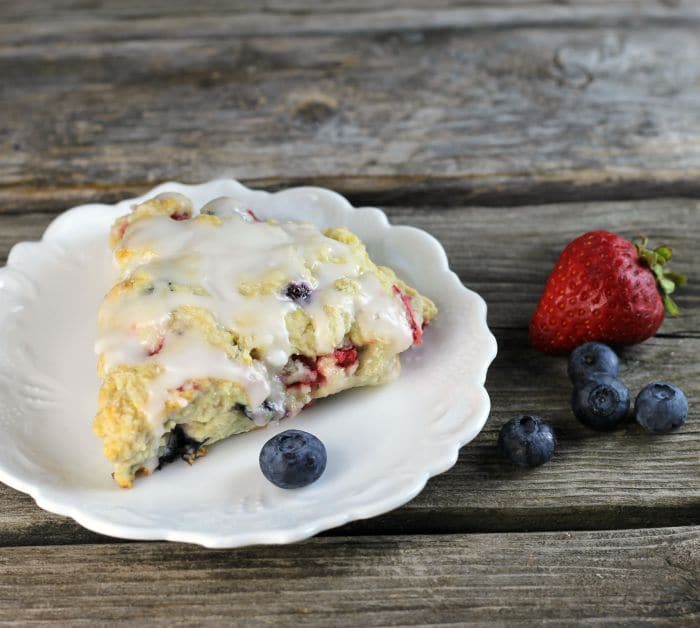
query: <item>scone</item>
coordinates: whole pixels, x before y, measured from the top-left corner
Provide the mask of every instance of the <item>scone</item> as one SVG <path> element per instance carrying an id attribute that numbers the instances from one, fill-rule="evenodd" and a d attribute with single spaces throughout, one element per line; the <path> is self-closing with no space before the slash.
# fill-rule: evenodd
<path id="1" fill-rule="evenodd" d="M 264 221 L 226 197 L 214 200 L 195 213 L 188 197 L 167 192 L 139 205 L 114 223 L 109 239 L 120 277 L 99 308 L 96 350 L 102 383 L 94 428 L 114 469 L 113 477 L 121 487 L 131 487 L 136 473 L 147 474 L 179 456 L 191 462 L 216 441 L 295 415 L 314 400 L 354 387 L 383 384 L 399 375 L 399 354 L 422 340 L 422 328 L 437 314 L 434 304 L 401 281 L 391 269 L 373 264 L 359 238 L 343 227 L 321 231 L 309 223 Z"/>

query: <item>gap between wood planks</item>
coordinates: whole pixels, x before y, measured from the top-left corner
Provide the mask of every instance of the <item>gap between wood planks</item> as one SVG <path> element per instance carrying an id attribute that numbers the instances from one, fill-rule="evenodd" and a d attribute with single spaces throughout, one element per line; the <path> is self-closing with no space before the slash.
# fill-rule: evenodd
<path id="1" fill-rule="evenodd" d="M 630 177 L 607 181 L 599 180 L 603 173 L 590 173 L 590 182 L 579 173 L 555 173 L 532 178 L 523 177 L 522 183 L 510 181 L 499 187 L 475 177 L 422 177 L 410 175 L 364 176 L 320 176 L 316 177 L 239 179 L 244 185 L 273 192 L 290 187 L 315 186 L 331 189 L 343 195 L 355 206 L 421 206 L 427 209 L 445 209 L 468 205 L 476 205 L 494 208 L 581 202 L 641 201 L 678 197 L 698 199 L 700 195 L 700 171 L 665 176 L 655 179 Z M 160 183 L 154 181 L 72 186 L 50 185 L 0 185 L 0 214 L 11 215 L 33 212 L 59 213 L 75 205 L 94 203 L 113 203 L 145 193 Z"/>
<path id="2" fill-rule="evenodd" d="M 606 508 L 572 508 L 564 512 L 553 512 L 551 508 L 541 508 L 541 517 L 523 508 L 521 513 L 484 508 L 479 518 L 477 511 L 466 513 L 458 509 L 404 511 L 404 507 L 370 519 L 357 521 L 319 533 L 316 537 L 413 536 L 479 534 L 512 534 L 573 532 L 618 531 L 700 526 L 699 504 L 689 502 L 682 506 L 664 505 L 652 509 L 644 507 L 633 508 L 610 505 Z M 0 485 L 0 493 L 14 492 L 9 501 L 16 513 L 21 509 L 21 517 L 13 516 L 10 522 L 0 516 L 0 547 L 12 547 L 150 542 L 106 536 L 84 528 L 70 518 L 39 510 L 30 497 Z"/>
<path id="3" fill-rule="evenodd" d="M 557 519 L 554 525 L 543 525 L 541 517 L 538 524 L 532 524 L 531 513 L 523 513 L 524 525 L 511 518 L 512 512 L 501 518 L 503 526 L 493 525 L 475 526 L 472 516 L 465 522 L 464 513 L 446 511 L 404 514 L 401 509 L 367 520 L 360 520 L 314 535 L 319 538 L 390 536 L 470 535 L 533 534 L 567 532 L 626 531 L 700 526 L 700 518 L 697 513 L 698 505 L 690 504 L 684 507 L 661 507 L 652 510 L 641 507 L 632 513 L 626 508 L 624 518 L 616 516 L 620 509 L 612 506 L 604 512 L 596 507 L 588 511 L 576 509 L 564 514 L 564 518 Z M 29 529 L 9 529 L 0 522 L 0 548 L 96 544 L 143 543 L 158 543 L 158 541 L 145 541 L 106 536 L 84 528 L 70 518 L 34 510 L 30 508 L 29 517 L 44 519 L 40 524 L 30 524 Z M 497 509 L 487 513 L 485 509 L 483 516 L 485 521 L 502 515 Z M 544 516 L 552 514 L 550 509 L 544 509 Z"/>

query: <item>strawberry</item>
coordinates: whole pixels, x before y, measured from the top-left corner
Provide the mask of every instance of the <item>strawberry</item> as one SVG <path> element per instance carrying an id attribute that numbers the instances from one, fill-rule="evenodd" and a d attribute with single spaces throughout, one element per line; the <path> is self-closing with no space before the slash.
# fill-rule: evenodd
<path id="1" fill-rule="evenodd" d="M 665 308 L 672 316 L 678 315 L 678 308 L 669 295 L 677 286 L 685 283 L 685 277 L 662 268 L 671 257 L 671 249 L 665 245 L 653 250 L 646 249 L 647 238 L 635 244 L 613 233 L 601 230 L 585 233 L 568 244 L 558 259 L 549 277 L 529 328 L 531 343 L 535 349 L 549 353 L 567 353 L 585 342 L 598 341 L 614 345 L 627 345 L 640 342 L 654 335 L 663 321 Z"/>

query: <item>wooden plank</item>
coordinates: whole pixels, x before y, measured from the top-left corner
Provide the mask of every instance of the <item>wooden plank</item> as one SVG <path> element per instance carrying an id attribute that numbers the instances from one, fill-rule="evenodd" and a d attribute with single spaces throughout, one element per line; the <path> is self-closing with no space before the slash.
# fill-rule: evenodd
<path id="1" fill-rule="evenodd" d="M 700 202 L 692 199 L 659 199 L 654 201 L 556 204 L 512 208 L 456 207 L 442 211 L 437 207 L 386 207 L 386 211 L 392 223 L 414 225 L 431 233 L 444 245 L 452 266 L 466 285 L 480 293 L 490 306 L 489 323 L 494 328 L 526 329 L 549 272 L 557 256 L 570 240 L 587 230 L 608 229 L 632 238 L 641 233 L 647 234 L 657 243 L 668 243 L 676 251 L 673 266 L 690 277 L 690 282 L 675 295 L 684 314 L 679 318 L 666 320 L 660 332 L 681 337 L 700 337 L 700 281 L 696 277 L 700 262 L 697 243 L 700 239 Z M 22 216 L 0 215 L 0 262 L 4 262 L 11 245 L 18 240 L 39 238 L 52 218 L 50 214 L 36 213 Z"/>
<path id="2" fill-rule="evenodd" d="M 480 291 L 490 306 L 489 319 L 499 341 L 499 354 L 486 381 L 494 409 L 483 433 L 463 451 L 455 469 L 432 480 L 424 492 L 408 505 L 390 514 L 344 528 L 345 533 L 583 529 L 684 524 L 700 524 L 700 415 L 694 400 L 700 398 L 700 317 L 698 280 L 677 297 L 685 312 L 681 318 L 664 323 L 661 336 L 623 352 L 623 377 L 634 393 L 650 380 L 669 379 L 684 388 L 692 402 L 690 423 L 677 434 L 653 438 L 633 424 L 617 433 L 601 435 L 589 431 L 574 420 L 569 409 L 569 388 L 563 359 L 539 355 L 528 347 L 525 329 L 538 294 L 556 255 L 566 242 L 584 228 L 608 227 L 631 236 L 640 229 L 663 239 L 677 249 L 679 269 L 689 273 L 700 266 L 696 243 L 700 239 L 699 202 L 686 199 L 669 199 L 639 203 L 550 205 L 515 208 L 456 208 L 444 211 L 399 207 L 388 210 L 393 221 L 426 228 L 443 242 L 462 281 Z M 526 412 L 540 413 L 555 424 L 561 444 L 553 463 L 530 473 L 516 472 L 500 462 L 494 453 L 498 429 L 510 416 Z M 68 520 L 44 513 L 34 506 L 31 499 L 3 486 L 0 490 L 0 545 L 89 542 L 97 538 Z M 0 217 L 0 258 L 6 257 L 8 245 L 20 238 L 38 237 L 52 215 L 30 214 Z M 665 224 L 657 226 L 661 215 Z"/>
<path id="3" fill-rule="evenodd" d="M 53 0 L 30 4 L 21 0 L 6 0 L 1 9 L 5 24 L 0 24 L 0 37 L 7 42 L 24 41 L 28 28 L 34 40 L 64 43 L 62 38 L 69 29 L 75 41 L 96 36 L 109 41 L 128 38 L 152 39 L 162 37 L 164 32 L 179 33 L 183 36 L 205 33 L 209 36 L 296 35 L 327 33 L 374 32 L 419 29 L 509 28 L 515 26 L 560 26 L 574 23 L 600 27 L 635 24 L 646 22 L 675 23 L 697 18 L 700 14 L 698 2 L 693 0 L 682 3 L 650 3 L 643 0 L 618 0 L 614 3 L 592 0 L 579 1 L 571 7 L 558 1 L 506 0 L 489 1 L 419 0 L 384 1 L 370 0 L 283 0 L 261 3 L 248 0 L 204 0 L 198 3 L 198 10 L 195 14 L 186 0 L 157 0 L 145 4 L 131 1 L 88 6 L 74 0 Z M 181 30 L 184 19 L 188 28 Z"/>
<path id="4" fill-rule="evenodd" d="M 221 551 L 164 543 L 0 549 L 0 621 L 12 623 L 59 622 L 70 624 L 117 621 L 153 625 L 262 625 L 362 626 L 452 623 L 489 626 L 562 625 L 696 625 L 700 618 L 700 529 L 696 527 L 614 532 L 318 539 L 300 545 Z"/>
<path id="5" fill-rule="evenodd" d="M 646 233 L 656 244 L 667 243 L 673 248 L 675 257 L 668 265 L 689 276 L 689 283 L 675 294 L 684 314 L 677 318 L 667 318 L 660 330 L 660 334 L 700 338 L 700 255 L 696 244 L 700 239 L 700 202 L 692 199 L 658 199 L 649 201 L 625 202 L 595 202 L 495 208 L 473 207 L 457 207 L 442 211 L 436 208 L 414 207 L 386 207 L 392 223 L 414 225 L 431 233 L 443 244 L 453 268 L 465 284 L 481 294 L 489 306 L 489 324 L 494 328 L 526 329 L 556 258 L 572 239 L 588 230 L 607 229 L 631 239 Z"/>
<path id="6" fill-rule="evenodd" d="M 594 529 L 700 524 L 700 413 L 696 401 L 700 396 L 699 340 L 654 339 L 624 354 L 622 376 L 634 394 L 648 381 L 668 378 L 684 388 L 691 400 L 690 422 L 679 432 L 664 436 L 650 436 L 634 423 L 612 434 L 591 432 L 576 421 L 569 408 L 570 391 L 563 360 L 540 356 L 527 348 L 524 333 L 505 330 L 497 333 L 501 351 L 486 380 L 493 406 L 489 422 L 477 439 L 462 449 L 457 465 L 446 473 L 432 479 L 420 495 L 404 507 L 373 519 L 355 522 L 331 534 L 343 534 Z M 38 509 L 30 498 L 0 484 L 0 545 L 94 542 L 97 536 L 80 528 L 77 524 Z M 510 417 L 522 413 L 536 413 L 545 417 L 556 429 L 560 446 L 552 462 L 531 472 L 518 471 L 501 461 L 496 452 L 496 439 L 501 425 Z"/>
<path id="7" fill-rule="evenodd" d="M 658 6 L 654 10 L 679 19 L 643 17 L 596 29 L 573 8 L 517 5 L 517 10 L 541 21 L 552 11 L 568 11 L 565 23 L 556 28 L 503 20 L 482 28 L 470 26 L 469 17 L 434 28 L 430 19 L 440 20 L 440 11 L 424 13 L 414 26 L 376 33 L 311 31 L 288 37 L 273 33 L 234 35 L 226 28 L 241 16 L 211 17 L 195 30 L 189 18 L 173 16 L 165 25 L 153 17 L 142 34 L 131 20 L 106 17 L 103 28 L 116 36 L 112 39 L 91 24 L 80 32 L 70 20 L 36 20 L 36 25 L 5 23 L 0 48 L 3 112 L 0 122 L 0 211 L 59 210 L 90 194 L 112 197 L 171 177 L 195 182 L 226 174 L 272 186 L 306 182 L 324 184 L 349 194 L 358 202 L 456 204 L 467 201 L 494 204 L 593 198 L 634 198 L 664 194 L 700 195 L 700 78 L 697 4 L 689 5 L 693 15 Z M 319 16 L 313 18 L 345 24 L 339 15 Z M 596 11 L 608 11 L 615 3 L 592 3 Z M 54 39 L 41 39 L 47 29 L 55 33 Z"/>

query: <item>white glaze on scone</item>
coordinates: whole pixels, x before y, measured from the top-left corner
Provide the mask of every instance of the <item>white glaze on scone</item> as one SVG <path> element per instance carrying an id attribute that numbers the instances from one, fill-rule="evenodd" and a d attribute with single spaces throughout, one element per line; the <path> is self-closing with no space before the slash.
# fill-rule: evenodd
<path id="1" fill-rule="evenodd" d="M 421 325 L 434 315 L 434 305 L 398 280 L 389 269 L 374 266 L 357 238 L 345 230 L 330 230 L 330 237 L 308 223 L 261 221 L 229 199 L 216 199 L 195 216 L 188 198 L 173 194 L 151 200 L 114 225 L 112 242 L 121 280 L 102 304 L 99 315 L 99 333 L 96 345 L 103 379 L 126 368 L 139 373 L 150 364 L 155 367 L 137 381 L 148 400 L 135 409 L 152 431 L 152 438 L 141 438 L 152 462 L 141 467 L 153 467 L 154 449 L 163 448 L 162 438 L 175 409 L 185 407 L 193 400 L 181 390 L 189 381 L 233 382 L 242 397 L 235 405 L 244 408 L 254 427 L 300 410 L 303 403 L 347 387 L 385 381 L 396 372 L 395 356 L 416 341 L 416 314 Z M 288 372 L 303 359 L 324 367 L 319 382 L 290 382 Z M 364 374 L 357 375 L 364 349 L 374 346 L 370 352 L 381 372 Z M 107 419 L 98 414 L 100 435 L 115 439 L 114 410 Z M 139 463 L 125 454 L 122 442 L 117 456 L 106 444 L 106 453 L 132 468 Z M 310 287 L 309 298 L 289 298 L 289 285 Z M 335 362 L 319 360 L 340 350 Z M 345 365 L 353 345 L 355 364 Z M 294 325 L 290 322 L 298 309 L 300 317 Z"/>

